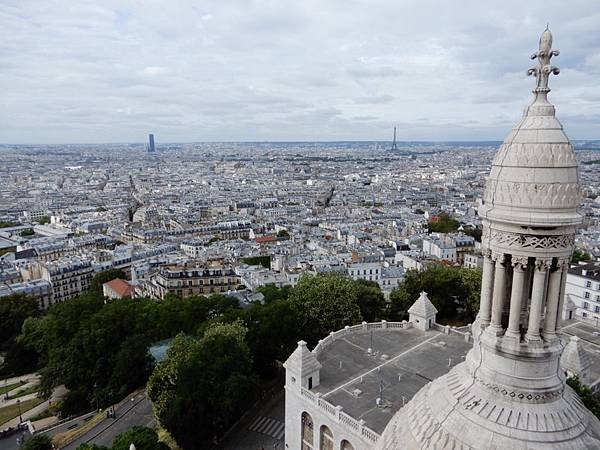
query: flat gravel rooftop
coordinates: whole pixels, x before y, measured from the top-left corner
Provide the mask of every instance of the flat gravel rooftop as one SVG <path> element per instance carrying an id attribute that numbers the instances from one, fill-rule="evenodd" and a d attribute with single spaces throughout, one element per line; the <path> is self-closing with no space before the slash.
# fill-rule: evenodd
<path id="1" fill-rule="evenodd" d="M 431 330 L 426 332 L 412 328 L 410 329 L 377 329 L 366 331 L 354 331 L 338 338 L 326 347 L 317 358 L 322 365 L 320 373 L 320 385 L 311 391 L 318 393 L 331 404 L 342 406 L 344 412 L 358 420 L 363 419 L 368 427 L 380 434 L 394 414 L 407 402 L 428 382 L 448 372 L 452 366 L 464 361 L 464 357 L 472 345 L 460 336 L 450 335 Z M 376 405 L 376 400 L 380 395 L 383 388 L 383 399 L 382 406 Z M 372 341 L 373 354 L 369 355 L 367 350 L 371 345 Z"/>

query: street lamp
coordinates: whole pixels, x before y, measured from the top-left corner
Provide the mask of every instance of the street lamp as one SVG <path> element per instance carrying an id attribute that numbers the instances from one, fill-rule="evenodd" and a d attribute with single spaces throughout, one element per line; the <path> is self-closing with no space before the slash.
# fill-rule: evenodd
<path id="1" fill-rule="evenodd" d="M 23 422 L 22 419 L 22 417 L 20 405 L 20 399 L 17 399 L 17 403 L 19 412 L 19 418 L 20 420 L 19 425 Z"/>

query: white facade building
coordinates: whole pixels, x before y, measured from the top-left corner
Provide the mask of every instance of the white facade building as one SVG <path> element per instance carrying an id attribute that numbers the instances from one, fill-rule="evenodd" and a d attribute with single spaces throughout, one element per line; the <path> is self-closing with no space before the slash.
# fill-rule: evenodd
<path id="1" fill-rule="evenodd" d="M 570 269 L 568 273 L 565 288 L 566 299 L 562 313 L 563 320 L 569 320 L 576 319 L 598 325 L 600 321 L 600 263 L 588 263 L 588 264 L 576 266 Z"/>

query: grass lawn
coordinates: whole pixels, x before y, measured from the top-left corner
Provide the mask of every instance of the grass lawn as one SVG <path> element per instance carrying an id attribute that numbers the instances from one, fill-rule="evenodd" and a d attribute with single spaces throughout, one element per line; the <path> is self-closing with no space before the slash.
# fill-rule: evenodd
<path id="1" fill-rule="evenodd" d="M 14 418 L 19 416 L 19 404 L 15 404 L 1 408 L 0 409 L 0 425 Z M 21 414 L 44 402 L 44 399 L 40 398 L 35 398 L 20 403 Z"/>
<path id="2" fill-rule="evenodd" d="M 37 385 L 30 386 L 26 388 L 19 390 L 13 395 L 12 394 L 11 398 L 16 398 L 24 396 L 33 393 L 38 392 L 41 388 L 39 384 L 35 384 Z"/>
<path id="3" fill-rule="evenodd" d="M 18 382 L 17 382 L 15 383 L 9 384 L 5 386 L 0 386 L 0 395 L 4 394 L 26 383 Z"/>

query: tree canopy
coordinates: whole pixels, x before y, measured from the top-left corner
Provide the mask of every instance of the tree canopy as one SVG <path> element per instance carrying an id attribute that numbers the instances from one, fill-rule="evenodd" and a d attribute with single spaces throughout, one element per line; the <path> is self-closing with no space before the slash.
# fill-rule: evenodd
<path id="1" fill-rule="evenodd" d="M 25 440 L 21 446 L 20 445 L 20 450 L 52 450 L 52 443 L 50 437 L 44 434 L 37 434 Z"/>
<path id="2" fill-rule="evenodd" d="M 241 321 L 229 324 L 216 323 L 209 327 L 201 338 L 197 338 L 181 334 L 176 337 L 167 353 L 167 359 L 157 366 L 151 376 L 147 386 L 148 395 L 153 403 L 154 411 L 162 426 L 166 428 L 181 446 L 191 449 L 204 449 L 235 422 L 256 397 L 258 390 L 258 380 L 252 369 L 252 359 L 245 337 L 247 330 Z"/>
<path id="3" fill-rule="evenodd" d="M 0 297 L 0 332 L 0 350 L 7 350 L 13 344 L 15 339 L 19 334 L 24 321 L 29 317 L 36 316 L 40 314 L 39 302 L 35 298 L 29 297 L 23 294 L 14 294 L 4 297 Z"/>
<path id="4" fill-rule="evenodd" d="M 430 232 L 434 232 L 447 233 L 457 230 L 460 225 L 459 221 L 455 219 L 450 217 L 447 213 L 442 213 L 435 217 L 434 217 L 428 221 L 428 227 Z"/>
<path id="5" fill-rule="evenodd" d="M 160 441 L 158 435 L 155 430 L 144 426 L 134 426 L 128 430 L 117 435 L 114 439 L 111 447 L 102 446 L 86 443 L 79 445 L 76 450 L 129 450 L 131 444 L 133 443 L 137 450 L 169 450 L 169 447 L 164 443 Z"/>
<path id="6" fill-rule="evenodd" d="M 230 309 L 239 307 L 237 300 L 219 295 L 208 297 L 173 298 L 158 302 L 140 299 L 124 299 L 105 303 L 101 295 L 92 292 L 68 301 L 53 305 L 44 316 L 26 319 L 17 342 L 39 354 L 42 393 L 48 396 L 55 386 L 63 383 L 70 390 L 63 402 L 62 415 L 69 415 L 87 409 L 92 405 L 103 407 L 121 399 L 125 395 L 145 383 L 152 369 L 152 360 L 147 350 L 150 343 L 175 336 L 179 332 L 194 333 L 199 324 L 219 316 Z"/>
<path id="7" fill-rule="evenodd" d="M 33 352 L 27 349 L 15 339 L 21 332 L 22 326 L 27 318 L 39 316 L 41 312 L 39 308 L 39 304 L 36 299 L 20 294 L 15 294 L 0 298 L 0 351 L 7 352 L 4 362 L 0 367 L 0 375 L 5 376 L 19 375 L 35 369 L 37 365 L 37 355 Z"/>
<path id="8" fill-rule="evenodd" d="M 575 249 L 572 255 L 571 259 L 571 263 L 576 264 L 580 262 L 587 261 L 591 260 L 592 258 L 590 254 L 586 252 L 582 251 L 578 249 Z"/>
<path id="9" fill-rule="evenodd" d="M 355 281 L 358 288 L 358 294 L 357 301 L 363 320 L 369 322 L 373 322 L 383 320 L 386 306 L 386 304 L 384 296 L 377 282 L 373 281 L 359 279 Z"/>
<path id="10" fill-rule="evenodd" d="M 574 389 L 587 409 L 591 411 L 594 415 L 600 419 L 600 395 L 594 392 L 587 386 L 582 383 L 577 376 L 572 377 L 568 377 L 566 381 L 569 386 Z"/>
<path id="11" fill-rule="evenodd" d="M 269 255 L 265 255 L 261 256 L 258 256 L 242 258 L 241 261 L 242 262 L 248 265 L 261 265 L 266 268 L 270 269 L 271 260 L 271 256 Z"/>
<path id="12" fill-rule="evenodd" d="M 426 291 L 430 300 L 438 310 L 437 320 L 442 322 L 446 321 L 455 322 L 473 322 L 479 308 L 479 298 L 481 286 L 481 271 L 477 269 L 455 268 L 437 264 L 431 264 L 421 271 L 409 270 L 398 288 L 394 289 L 390 295 L 390 320 L 399 320 L 408 319 L 408 309 L 419 296 L 421 291 Z"/>
<path id="13" fill-rule="evenodd" d="M 131 444 L 133 443 L 137 450 L 169 450 L 169 447 L 164 443 L 159 441 L 156 431 L 150 428 L 142 426 L 134 426 L 125 432 L 121 433 L 114 438 L 111 450 L 129 450 Z"/>
<path id="14" fill-rule="evenodd" d="M 362 321 L 361 309 L 358 303 L 359 293 L 359 286 L 351 279 L 339 274 L 331 273 L 332 274 L 303 275 L 297 284 L 290 292 L 289 298 L 300 328 L 305 332 L 307 340 L 312 343 L 325 336 L 331 331 L 340 329 L 347 325 L 353 325 Z"/>

